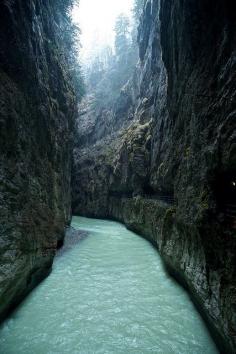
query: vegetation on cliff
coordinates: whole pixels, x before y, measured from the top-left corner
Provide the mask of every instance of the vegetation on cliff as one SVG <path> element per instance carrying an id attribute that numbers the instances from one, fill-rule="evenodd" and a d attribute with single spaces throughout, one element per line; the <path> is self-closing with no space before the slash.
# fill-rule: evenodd
<path id="1" fill-rule="evenodd" d="M 77 99 L 79 102 L 85 93 L 85 86 L 80 63 L 79 59 L 80 55 L 80 36 L 81 32 L 78 24 L 74 23 L 72 16 L 73 7 L 78 6 L 79 8 L 79 0 L 56 0 L 53 4 L 58 21 L 59 27 L 59 31 L 58 35 L 62 38 L 62 46 L 60 49 L 60 55 L 63 56 L 68 68 L 70 78 L 73 84 Z"/>
<path id="2" fill-rule="evenodd" d="M 103 49 L 98 56 L 94 58 L 90 66 L 86 70 L 88 93 L 94 95 L 94 104 L 96 109 L 102 109 L 103 107 L 110 108 L 114 105 L 119 95 L 122 88 L 132 76 L 136 66 L 138 59 L 137 32 L 138 20 L 143 7 L 143 0 L 136 0 L 134 4 L 133 13 L 133 19 L 122 13 L 117 16 L 114 28 L 115 38 L 113 46 L 108 46 Z"/>

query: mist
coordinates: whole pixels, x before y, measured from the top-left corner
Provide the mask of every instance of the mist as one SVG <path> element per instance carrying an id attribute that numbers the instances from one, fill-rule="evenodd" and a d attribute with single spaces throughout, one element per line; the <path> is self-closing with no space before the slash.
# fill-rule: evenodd
<path id="1" fill-rule="evenodd" d="M 75 6 L 73 10 L 73 21 L 78 24 L 81 30 L 80 43 L 81 43 L 80 58 L 82 64 L 86 65 L 93 58 L 101 52 L 104 47 L 113 46 L 115 33 L 114 32 L 114 28 L 116 19 L 119 14 L 122 13 L 132 19 L 132 12 L 133 0 L 102 0 L 98 1 L 94 0 L 80 0 L 79 6 Z"/>

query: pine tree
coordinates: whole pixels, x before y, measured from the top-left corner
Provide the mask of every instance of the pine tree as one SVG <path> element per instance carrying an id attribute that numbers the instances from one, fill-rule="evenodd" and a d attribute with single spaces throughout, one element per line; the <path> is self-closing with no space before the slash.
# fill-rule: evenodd
<path id="1" fill-rule="evenodd" d="M 127 50 L 129 47 L 129 36 L 130 22 L 128 17 L 123 14 L 121 14 L 117 17 L 114 30 L 115 32 L 115 47 L 116 55 L 121 58 L 122 57 L 126 54 Z"/>
<path id="2" fill-rule="evenodd" d="M 85 92 L 85 87 L 84 82 L 81 71 L 81 67 L 79 61 L 79 54 L 80 44 L 79 40 L 81 32 L 79 26 L 73 23 L 72 17 L 72 13 L 73 7 L 79 5 L 79 0 L 54 0 L 53 6 L 57 15 L 58 28 L 60 29 L 57 34 L 62 42 L 63 42 L 62 51 L 60 54 L 63 58 L 67 65 L 72 82 L 78 101 L 81 99 Z"/>
<path id="3" fill-rule="evenodd" d="M 144 0 L 134 0 L 133 12 L 135 21 L 137 22 L 135 23 L 138 23 L 143 10 L 144 2 Z"/>

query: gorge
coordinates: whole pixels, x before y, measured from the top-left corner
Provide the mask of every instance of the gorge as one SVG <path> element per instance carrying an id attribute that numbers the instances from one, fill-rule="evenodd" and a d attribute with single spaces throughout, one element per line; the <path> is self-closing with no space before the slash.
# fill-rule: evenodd
<path id="1" fill-rule="evenodd" d="M 68 21 L 67 10 L 73 2 L 45 0 L 3 0 L 0 5 L 0 140 L 1 146 L 0 175 L 0 319 L 5 319 L 8 314 L 50 271 L 57 248 L 63 244 L 65 228 L 71 223 L 71 214 L 95 218 L 116 220 L 125 224 L 127 228 L 143 236 L 157 248 L 170 274 L 186 288 L 206 321 L 222 353 L 235 353 L 236 347 L 236 131 L 236 104 L 236 35 L 234 3 L 230 0 L 180 0 L 145 0 L 142 8 L 138 33 L 138 57 L 134 72 L 124 72 L 125 79 L 112 102 L 99 98 L 93 86 L 89 87 L 78 108 L 75 85 L 71 71 L 72 63 L 67 54 L 69 50 L 67 32 Z M 106 98 L 111 86 L 107 86 Z M 136 53 L 131 53 L 133 61 Z"/>

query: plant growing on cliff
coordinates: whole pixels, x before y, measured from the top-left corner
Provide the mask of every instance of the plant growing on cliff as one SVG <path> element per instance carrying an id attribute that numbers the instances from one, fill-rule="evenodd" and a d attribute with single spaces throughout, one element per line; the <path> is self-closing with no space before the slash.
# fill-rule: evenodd
<path id="1" fill-rule="evenodd" d="M 130 22 L 128 17 L 123 14 L 121 14 L 117 17 L 114 30 L 115 32 L 115 52 L 118 59 L 119 59 L 127 55 L 127 51 L 129 48 L 129 38 Z"/>
<path id="2" fill-rule="evenodd" d="M 133 11 L 133 15 L 136 22 L 137 23 L 138 23 L 143 10 L 144 2 L 144 0 L 134 0 Z"/>
<path id="3" fill-rule="evenodd" d="M 81 71 L 81 67 L 79 62 L 80 38 L 81 32 L 79 26 L 73 23 L 72 16 L 72 11 L 74 6 L 79 6 L 79 0 L 56 0 L 54 3 L 55 9 L 56 14 L 57 12 L 57 21 L 60 30 L 58 34 L 62 43 L 62 48 L 61 55 L 67 65 L 68 72 L 78 101 L 80 101 L 85 92 L 85 87 L 83 77 Z"/>

